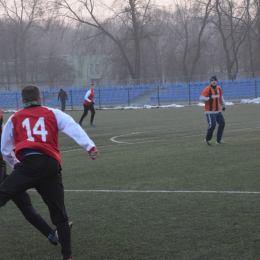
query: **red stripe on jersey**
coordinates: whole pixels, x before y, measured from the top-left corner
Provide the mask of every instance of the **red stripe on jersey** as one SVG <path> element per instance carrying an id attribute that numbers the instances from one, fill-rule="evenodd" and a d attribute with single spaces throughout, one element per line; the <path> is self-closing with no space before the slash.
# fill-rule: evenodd
<path id="1" fill-rule="evenodd" d="M 58 160 L 61 165 L 61 160 L 58 145 L 58 130 L 57 121 L 55 115 L 52 111 L 45 107 L 38 106 L 21 110 L 13 115 L 11 119 L 14 127 L 14 140 L 16 157 L 21 161 L 23 160 L 22 156 L 23 150 L 27 148 L 40 151 Z"/>

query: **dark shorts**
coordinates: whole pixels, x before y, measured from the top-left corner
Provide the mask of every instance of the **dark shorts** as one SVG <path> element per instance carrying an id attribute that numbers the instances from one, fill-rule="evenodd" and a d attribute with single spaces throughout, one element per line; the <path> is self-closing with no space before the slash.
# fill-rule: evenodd
<path id="1" fill-rule="evenodd" d="M 60 222 L 64 222 L 68 220 L 67 214 L 65 209 L 64 200 L 64 189 L 62 181 L 61 168 L 58 161 L 50 156 L 44 155 L 29 155 L 24 158 L 21 162 L 16 164 L 13 171 L 0 186 L 0 207 L 5 205 L 8 200 L 25 191 L 31 188 L 35 188 L 41 196 L 44 201 L 47 205 L 49 209 L 51 218 L 54 225 Z"/>

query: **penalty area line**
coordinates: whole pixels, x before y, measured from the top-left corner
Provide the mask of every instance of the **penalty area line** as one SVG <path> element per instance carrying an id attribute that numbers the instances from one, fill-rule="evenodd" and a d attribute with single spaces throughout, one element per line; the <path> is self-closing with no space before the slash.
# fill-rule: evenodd
<path id="1" fill-rule="evenodd" d="M 178 190 L 174 191 L 166 190 L 63 190 L 66 192 L 87 192 L 92 193 L 90 192 L 111 193 L 210 193 L 229 194 L 260 194 L 260 192 L 254 191 L 192 191 Z M 37 190 L 31 189 L 27 191 L 35 191 Z"/>

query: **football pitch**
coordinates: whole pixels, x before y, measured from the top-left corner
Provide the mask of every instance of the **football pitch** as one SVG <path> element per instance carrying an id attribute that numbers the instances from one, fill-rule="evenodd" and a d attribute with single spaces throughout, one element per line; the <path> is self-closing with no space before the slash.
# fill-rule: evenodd
<path id="1" fill-rule="evenodd" d="M 223 138 L 227 145 L 215 145 L 216 130 L 215 128 L 212 147 L 207 146 L 204 141 L 207 128 L 207 122 L 202 107 L 126 110 L 97 110 L 95 117 L 95 128 L 89 125 L 89 114 L 83 122 L 83 128 L 95 143 L 100 153 L 98 160 L 92 161 L 88 154 L 74 140 L 62 133 L 59 136 L 65 192 L 65 201 L 70 221 L 74 222 L 72 233 L 73 260 L 189 260 L 260 260 L 260 131 L 260 105 L 229 105 L 223 114 L 226 122 Z M 13 202 L 9 202 L 0 212 L 1 227 L 0 232 L 0 260 L 8 260 L 53 260 L 62 259 L 59 246 L 53 246 L 25 220 Z M 34 205 L 40 214 L 51 224 L 47 208 L 36 191 L 29 191 Z M 78 122 L 83 111 L 67 112 Z M 11 114 L 4 114 L 5 121 Z"/>

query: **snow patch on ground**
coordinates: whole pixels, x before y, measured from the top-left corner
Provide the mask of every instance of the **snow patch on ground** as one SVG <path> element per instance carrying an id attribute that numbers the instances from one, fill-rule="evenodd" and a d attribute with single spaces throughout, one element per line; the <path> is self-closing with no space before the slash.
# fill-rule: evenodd
<path id="1" fill-rule="evenodd" d="M 234 105 L 234 103 L 232 102 L 225 102 L 227 106 L 228 105 Z M 201 106 L 205 106 L 205 103 L 199 103 L 196 105 Z"/>
<path id="2" fill-rule="evenodd" d="M 14 110 L 5 110 L 2 112 L 7 113 L 16 113 L 18 111 Z"/>
<path id="3" fill-rule="evenodd" d="M 182 105 L 170 104 L 172 105 L 160 105 L 162 106 L 157 105 L 153 106 L 149 105 L 145 105 L 140 107 L 134 106 L 125 106 L 127 107 L 118 106 L 114 108 L 101 108 L 104 109 L 108 109 L 123 110 L 138 109 L 145 109 L 160 108 L 179 107 L 177 108 L 181 107 L 185 107 Z"/>
<path id="4" fill-rule="evenodd" d="M 182 105 L 171 104 L 169 105 L 164 105 L 158 106 L 160 105 L 153 106 L 149 105 L 145 105 L 142 107 L 148 109 L 155 108 L 164 108 L 175 107 L 179 107 L 177 108 L 181 107 L 185 107 Z"/>
<path id="5" fill-rule="evenodd" d="M 249 99 L 243 99 L 241 100 L 241 104 L 259 104 L 260 102 L 260 98 L 256 98 L 251 100 Z"/>

